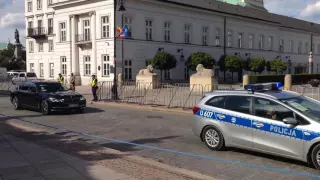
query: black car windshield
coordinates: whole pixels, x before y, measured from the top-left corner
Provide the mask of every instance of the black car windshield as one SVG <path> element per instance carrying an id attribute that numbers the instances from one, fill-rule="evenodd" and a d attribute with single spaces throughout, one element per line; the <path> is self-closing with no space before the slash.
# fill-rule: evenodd
<path id="1" fill-rule="evenodd" d="M 286 104 L 298 111 L 312 119 L 319 121 L 320 121 L 320 103 L 316 101 L 303 96 L 298 96 L 296 97 L 284 99 L 281 99 L 279 100 Z"/>
<path id="2" fill-rule="evenodd" d="M 37 88 L 39 92 L 53 92 L 64 91 L 68 91 L 68 89 L 64 86 L 59 83 L 37 83 Z"/>

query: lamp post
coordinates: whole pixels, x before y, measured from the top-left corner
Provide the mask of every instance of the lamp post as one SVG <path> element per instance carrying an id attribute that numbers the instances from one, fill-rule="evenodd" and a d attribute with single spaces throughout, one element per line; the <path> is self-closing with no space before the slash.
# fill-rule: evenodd
<path id="1" fill-rule="evenodd" d="M 117 40 L 116 33 L 117 35 L 116 28 L 116 19 L 117 5 L 119 5 L 119 7 L 118 11 L 121 12 L 121 22 L 123 25 L 123 14 L 122 12 L 126 10 L 124 6 L 124 0 L 114 0 L 114 77 L 112 89 L 112 92 L 114 96 L 115 101 L 116 100 L 118 99 L 117 84 L 117 71 L 116 54 L 116 46 Z M 122 74 L 123 72 L 123 40 L 122 42 Z M 121 26 L 123 26 L 122 24 Z"/>

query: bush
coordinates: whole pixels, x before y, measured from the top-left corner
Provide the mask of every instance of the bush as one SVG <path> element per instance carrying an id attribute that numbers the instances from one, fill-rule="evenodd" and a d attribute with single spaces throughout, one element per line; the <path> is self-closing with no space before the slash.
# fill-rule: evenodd
<path id="1" fill-rule="evenodd" d="M 249 83 L 258 83 L 275 82 L 279 82 L 284 83 L 285 74 L 263 74 L 261 75 L 249 75 Z M 309 82 L 313 79 L 320 79 L 320 74 L 293 74 L 292 77 L 292 83 L 295 84 L 304 84 L 311 83 Z"/>
<path id="2" fill-rule="evenodd" d="M 320 80 L 316 79 L 311 79 L 309 82 L 309 84 L 313 87 L 318 87 L 320 83 Z"/>

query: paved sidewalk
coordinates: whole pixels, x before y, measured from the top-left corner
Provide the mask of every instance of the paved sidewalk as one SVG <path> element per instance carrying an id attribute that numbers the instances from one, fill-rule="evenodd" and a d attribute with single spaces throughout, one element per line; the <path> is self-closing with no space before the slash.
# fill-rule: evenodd
<path id="1" fill-rule="evenodd" d="M 107 180 L 138 180 L 131 177 L 117 172 L 104 166 L 95 165 L 75 157 L 55 150 L 42 147 L 38 145 L 15 137 L 10 135 L 0 135 L 0 180 Z"/>

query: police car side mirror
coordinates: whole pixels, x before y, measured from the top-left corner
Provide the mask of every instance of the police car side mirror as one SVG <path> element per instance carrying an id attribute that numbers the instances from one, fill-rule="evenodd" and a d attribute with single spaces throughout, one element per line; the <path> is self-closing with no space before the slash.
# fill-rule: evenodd
<path id="1" fill-rule="evenodd" d="M 289 117 L 284 119 L 283 120 L 284 124 L 294 125 L 298 124 L 298 122 L 295 118 Z"/>

